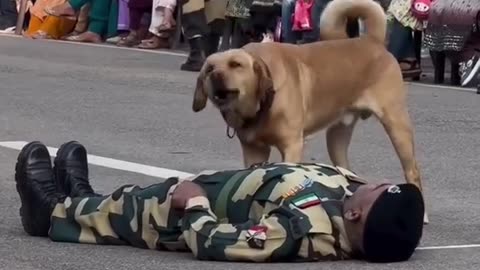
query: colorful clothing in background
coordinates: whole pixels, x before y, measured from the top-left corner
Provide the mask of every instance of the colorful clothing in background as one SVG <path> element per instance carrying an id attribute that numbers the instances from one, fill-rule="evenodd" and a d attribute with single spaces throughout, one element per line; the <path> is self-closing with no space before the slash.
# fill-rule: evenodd
<path id="1" fill-rule="evenodd" d="M 129 16 L 129 11 L 128 4 L 129 0 L 118 0 L 119 7 L 118 26 L 118 30 L 121 31 L 129 30 L 130 22 Z"/>
<path id="2" fill-rule="evenodd" d="M 29 25 L 26 31 L 26 36 L 41 36 L 45 38 L 58 39 L 71 32 L 75 27 L 76 23 L 76 19 L 67 17 L 59 17 L 51 16 L 45 13 L 44 9 L 48 7 L 52 7 L 63 4 L 67 0 L 37 0 L 33 6 L 30 9 L 31 19 L 30 17 Z"/>
<path id="3" fill-rule="evenodd" d="M 472 34 L 480 32 L 479 25 L 480 15 L 479 17 L 480 7 L 480 0 L 437 0 L 432 3 L 430 12 L 428 25 L 425 31 L 425 35 L 424 42 L 426 47 L 431 50 L 438 51 L 461 51 L 464 47 L 465 44 Z"/>
<path id="4" fill-rule="evenodd" d="M 387 11 L 387 18 L 390 23 L 394 17 L 398 22 L 405 27 L 412 28 L 410 29 L 415 30 L 422 31 L 424 28 L 424 23 L 412 15 L 411 8 L 413 0 L 392 0 L 389 7 Z"/>

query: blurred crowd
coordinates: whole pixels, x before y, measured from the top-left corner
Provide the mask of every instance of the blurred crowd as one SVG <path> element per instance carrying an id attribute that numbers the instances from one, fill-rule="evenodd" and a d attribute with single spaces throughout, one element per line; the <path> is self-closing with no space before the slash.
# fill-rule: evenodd
<path id="1" fill-rule="evenodd" d="M 207 56 L 217 51 L 240 47 L 250 42 L 266 42 L 307 43 L 320 40 L 319 23 L 323 10 L 330 0 L 73 0 L 28 0 L 23 31 L 25 37 L 35 39 L 60 39 L 78 42 L 113 43 L 117 46 L 134 47 L 148 50 L 170 48 L 176 30 L 181 30 L 182 38 L 188 45 L 189 56 L 179 69 L 190 71 L 198 71 Z M 372 0 L 380 3 L 387 15 L 388 33 L 386 47 L 398 60 L 405 78 L 418 78 L 422 72 L 419 53 L 421 47 L 433 53 L 440 52 L 446 55 L 450 61 L 458 66 L 461 86 L 469 86 L 475 82 L 480 68 L 480 0 Z M 0 0 L 0 29 L 5 32 L 14 31 L 22 0 Z M 350 38 L 360 35 L 364 31 L 361 21 L 348 21 L 347 28 Z M 415 34 L 419 34 L 421 38 L 415 40 Z"/>

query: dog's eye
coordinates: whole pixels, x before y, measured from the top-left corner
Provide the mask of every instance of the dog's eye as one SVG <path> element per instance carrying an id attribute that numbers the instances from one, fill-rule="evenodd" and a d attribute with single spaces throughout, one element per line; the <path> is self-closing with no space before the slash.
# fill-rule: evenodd
<path id="1" fill-rule="evenodd" d="M 229 64 L 230 67 L 232 68 L 236 68 L 241 67 L 241 64 L 238 62 L 234 61 L 230 61 Z"/>
<path id="2" fill-rule="evenodd" d="M 214 69 L 214 66 L 213 65 L 209 65 L 209 67 L 208 65 L 205 71 L 206 75 L 207 74 L 211 73 Z"/>

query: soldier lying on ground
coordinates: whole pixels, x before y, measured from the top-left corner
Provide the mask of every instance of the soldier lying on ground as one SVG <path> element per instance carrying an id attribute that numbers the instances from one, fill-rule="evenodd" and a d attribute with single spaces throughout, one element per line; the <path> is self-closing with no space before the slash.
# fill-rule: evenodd
<path id="1" fill-rule="evenodd" d="M 33 236 L 47 236 L 54 241 L 111 245 L 129 245 L 140 248 L 177 251 L 191 251 L 196 258 L 204 260 L 239 261 L 309 261 L 363 259 L 374 262 L 392 262 L 408 260 L 419 243 L 423 228 L 424 203 L 420 192 L 415 186 L 408 184 L 368 184 L 351 172 L 344 169 L 322 164 L 261 164 L 248 169 L 213 172 L 205 172 L 186 180 L 171 178 L 145 188 L 132 185 L 123 186 L 110 195 L 99 195 L 94 192 L 88 181 L 88 166 L 86 149 L 77 142 L 66 143 L 58 151 L 53 169 L 47 148 L 41 142 L 31 142 L 23 148 L 18 158 L 15 177 L 22 204 L 20 211 L 24 231 Z"/>

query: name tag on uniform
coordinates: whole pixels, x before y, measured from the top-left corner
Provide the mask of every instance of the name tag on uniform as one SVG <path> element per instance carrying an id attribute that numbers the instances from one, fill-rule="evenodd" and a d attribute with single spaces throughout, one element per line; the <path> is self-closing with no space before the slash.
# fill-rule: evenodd
<path id="1" fill-rule="evenodd" d="M 282 195 L 283 198 L 285 199 L 289 197 L 291 197 L 297 194 L 301 191 L 306 190 L 304 189 L 309 188 L 313 185 L 314 181 L 306 176 L 302 183 L 299 184 L 294 187 L 287 192 Z"/>

